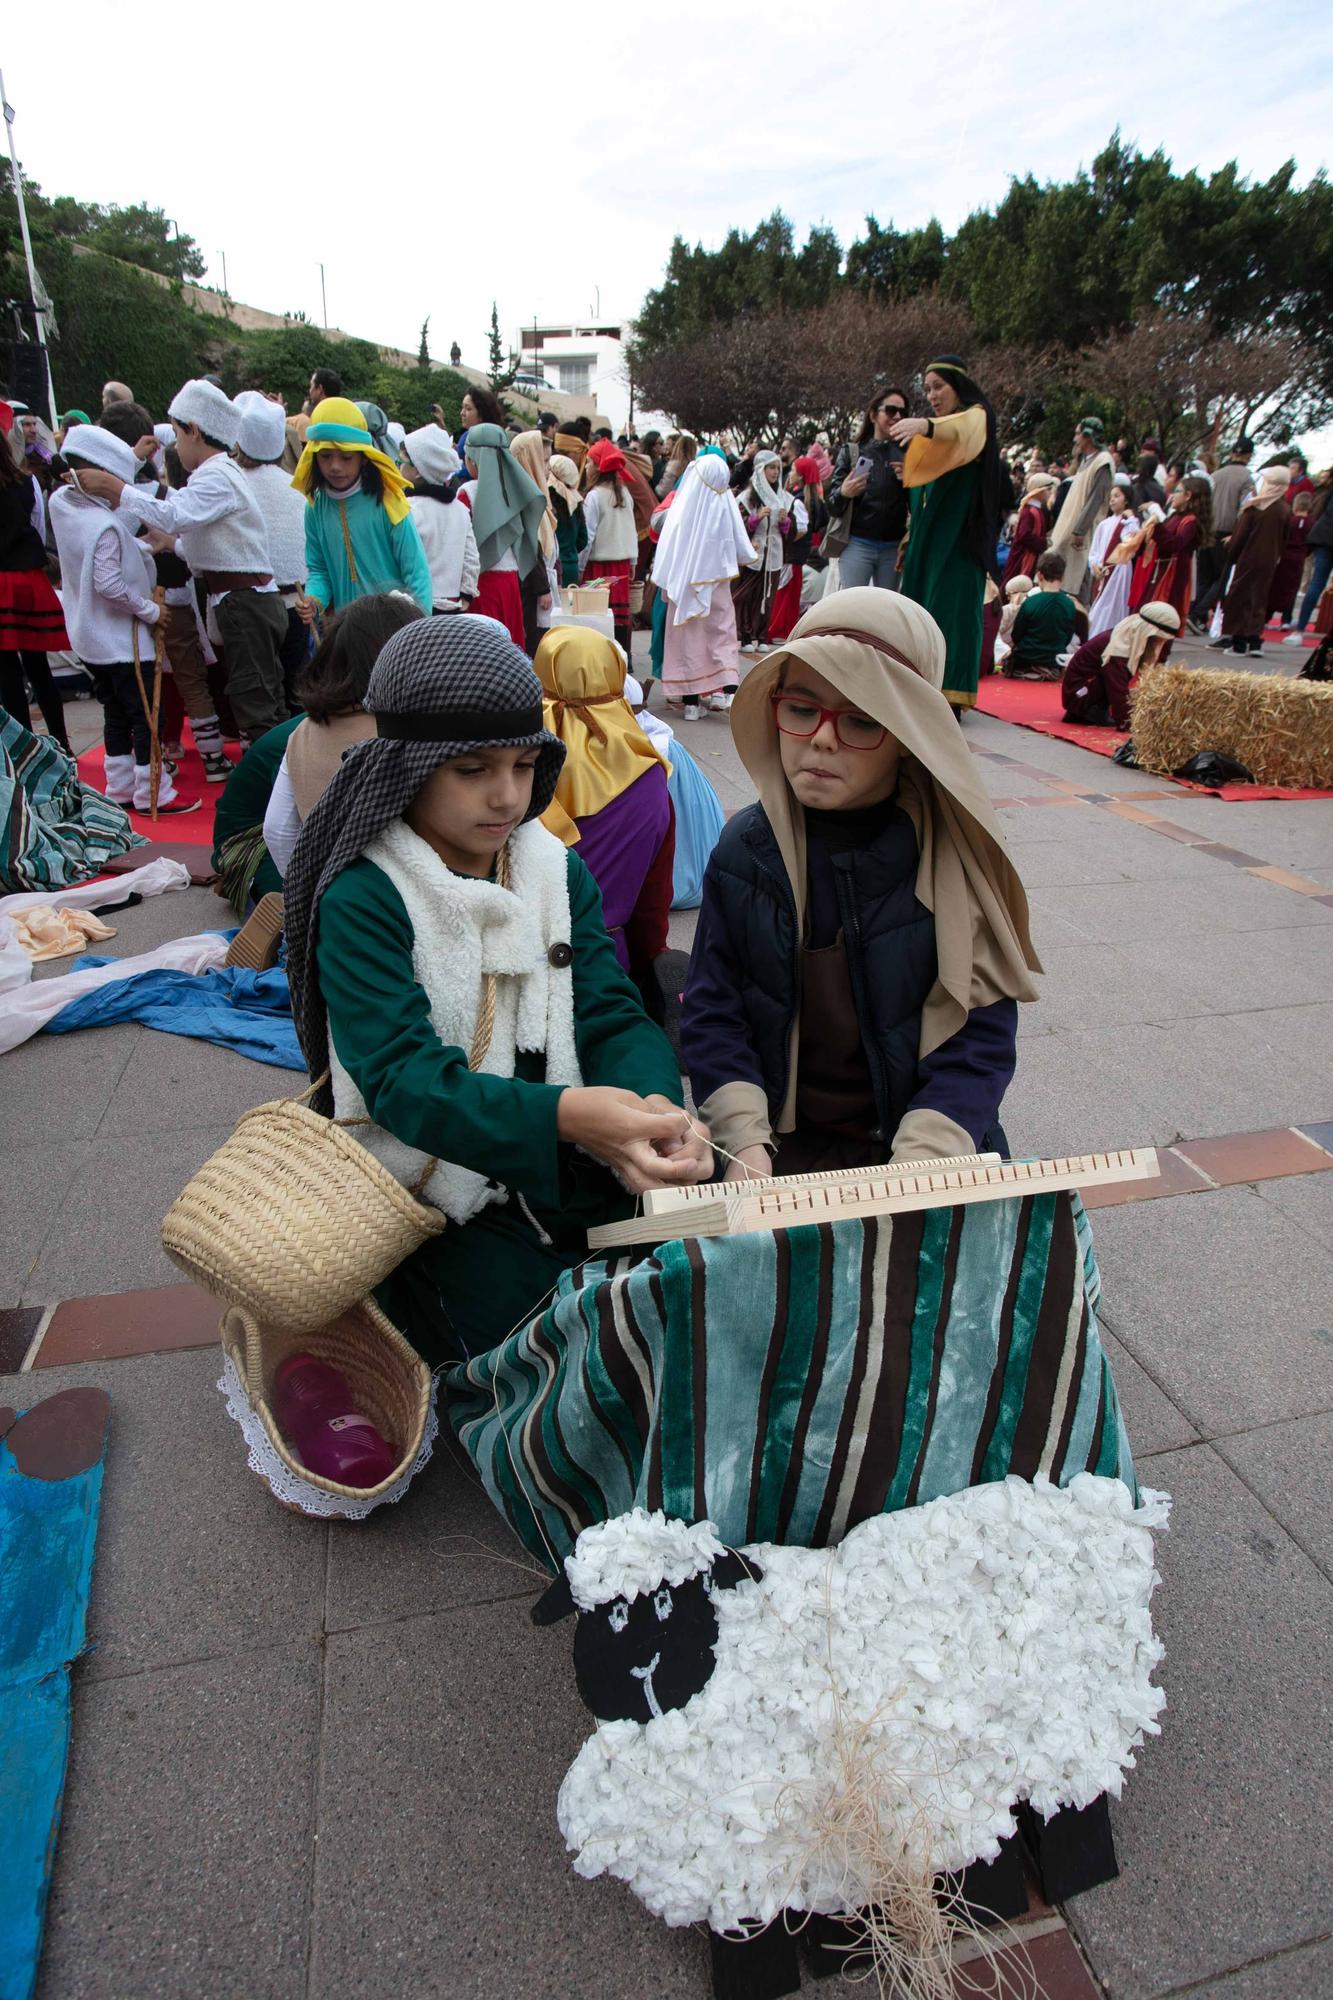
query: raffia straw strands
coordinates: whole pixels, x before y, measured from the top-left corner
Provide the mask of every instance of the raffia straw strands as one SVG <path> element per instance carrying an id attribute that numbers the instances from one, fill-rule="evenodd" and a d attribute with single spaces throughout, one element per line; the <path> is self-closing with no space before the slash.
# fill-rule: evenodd
<path id="1" fill-rule="evenodd" d="M 1145 673 L 1132 697 L 1132 734 L 1136 758 L 1142 769 L 1171 774 L 1201 751 L 1215 750 L 1242 763 L 1261 784 L 1322 789 L 1333 788 L 1333 685 L 1237 671 L 1160 667 Z"/>
<path id="2" fill-rule="evenodd" d="M 879 1717 L 898 1697 L 892 1696 L 864 1719 L 851 1716 L 833 1665 L 831 1600 L 825 1609 L 830 1631 L 826 1663 L 832 1721 L 828 1784 L 816 1801 L 804 1787 L 795 1787 L 778 1801 L 779 1816 L 787 1812 L 810 1848 L 823 1854 L 829 1879 L 846 1881 L 850 1925 L 862 1933 L 852 1944 L 842 1977 L 850 1981 L 873 1981 L 881 2000 L 959 2000 L 969 1992 L 986 1993 L 994 2000 L 1040 2000 L 1042 1990 L 1011 1926 L 998 1920 L 983 1927 L 975 1921 L 960 1891 L 938 1875 L 930 1858 L 937 1840 L 930 1812 L 915 1793 L 923 1773 L 892 1769 L 872 1741 Z M 976 1952 L 987 1969 L 988 1984 L 975 1988 L 961 1959 Z M 1017 1963 L 1006 1964 L 1000 1952 L 1017 1952 Z"/>
<path id="3" fill-rule="evenodd" d="M 304 1482 L 325 1493 L 364 1502 L 388 1491 L 415 1462 L 423 1442 L 431 1401 L 431 1371 L 373 1301 L 367 1297 L 321 1328 L 301 1330 L 265 1325 L 236 1307 L 224 1314 L 221 1327 L 222 1345 L 234 1364 L 248 1398 L 283 1463 Z M 269 1402 L 276 1369 L 290 1353 L 309 1353 L 340 1371 L 351 1390 L 353 1406 L 370 1420 L 393 1447 L 396 1460 L 393 1472 L 374 1488 L 353 1487 L 315 1475 L 294 1455 L 276 1424 Z"/>

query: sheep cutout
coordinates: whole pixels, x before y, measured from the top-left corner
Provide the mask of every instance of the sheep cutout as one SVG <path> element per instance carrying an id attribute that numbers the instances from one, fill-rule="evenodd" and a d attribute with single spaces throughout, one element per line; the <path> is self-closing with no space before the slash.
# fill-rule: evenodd
<path id="1" fill-rule="evenodd" d="M 712 1529 L 637 1510 L 582 1532 L 560 1578 L 532 1614 L 542 1624 L 576 1609 L 575 1662 L 581 1693 L 600 1720 L 562 1782 L 557 1818 L 580 1875 L 614 1874 L 671 1926 L 704 1922 L 722 1932 L 790 1910 L 846 1915 L 875 1903 L 890 1851 L 925 1878 L 995 1859 L 1023 1799 L 1044 1817 L 1121 1790 L 1122 1776 L 1165 1703 L 1150 1677 L 1162 1654 L 1148 1614 L 1155 1577 L 1151 1529 L 1166 1526 L 1167 1498 L 1085 1472 L 1064 1488 L 1012 1477 L 858 1524 L 834 1550 L 760 1544 L 731 1552 Z"/>
<path id="2" fill-rule="evenodd" d="M 691 1528 L 638 1510 L 612 1526 L 636 1523 L 632 1547 L 628 1534 L 608 1537 L 604 1529 L 588 1531 L 601 1539 L 582 1538 L 565 1571 L 533 1611 L 534 1622 L 545 1625 L 579 1609 L 574 1646 L 575 1678 L 584 1703 L 599 1721 L 648 1722 L 683 1706 L 705 1686 L 713 1671 L 719 1628 L 714 1594 L 760 1576 L 760 1569 L 720 1543 L 708 1523 Z"/>

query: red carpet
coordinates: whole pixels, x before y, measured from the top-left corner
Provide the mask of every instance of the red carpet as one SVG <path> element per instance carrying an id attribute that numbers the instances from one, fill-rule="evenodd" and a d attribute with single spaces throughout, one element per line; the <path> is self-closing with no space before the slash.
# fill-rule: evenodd
<path id="1" fill-rule="evenodd" d="M 152 841 L 198 845 L 211 851 L 216 803 L 224 787 L 206 782 L 201 761 L 187 733 L 185 737 L 185 754 L 176 773 L 175 784 L 181 799 L 201 801 L 195 811 L 163 813 L 154 824 L 147 813 L 129 812 L 133 829 Z M 98 743 L 77 759 L 80 780 L 99 792 L 105 792 L 104 750 Z M 228 748 L 233 761 L 238 757 L 239 744 Z"/>
<path id="2" fill-rule="evenodd" d="M 977 706 L 982 712 L 1012 724 L 1065 741 L 1109 758 L 1126 739 L 1125 731 L 1064 721 L 1059 683 L 1012 680 L 992 674 L 980 680 Z M 1155 773 L 1184 790 L 1215 796 L 1227 801 L 1272 799 L 1295 800 L 1333 797 L 1333 791 L 1247 784 L 1207 787 Z"/>

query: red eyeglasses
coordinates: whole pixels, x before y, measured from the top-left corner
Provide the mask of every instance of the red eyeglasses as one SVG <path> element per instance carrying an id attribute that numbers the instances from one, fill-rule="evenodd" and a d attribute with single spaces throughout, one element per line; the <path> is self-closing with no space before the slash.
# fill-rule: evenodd
<path id="1" fill-rule="evenodd" d="M 854 708 L 829 708 L 778 689 L 769 695 L 776 726 L 781 733 L 797 738 L 809 739 L 816 735 L 825 720 L 831 721 L 840 745 L 853 750 L 869 751 L 879 748 L 890 732 L 886 727 Z"/>

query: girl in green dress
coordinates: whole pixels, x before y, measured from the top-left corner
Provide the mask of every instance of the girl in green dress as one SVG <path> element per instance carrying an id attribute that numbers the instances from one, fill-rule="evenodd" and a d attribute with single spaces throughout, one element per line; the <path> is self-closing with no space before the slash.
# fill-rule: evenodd
<path id="1" fill-rule="evenodd" d="M 566 750 L 543 726 L 542 688 L 527 658 L 492 620 L 466 615 L 405 625 L 382 650 L 365 698 L 378 733 L 351 750 L 304 826 L 284 881 L 292 1006 L 312 1076 L 331 1075 L 314 1102 L 342 1119 L 368 1120 L 356 1133 L 391 1172 L 445 1214 L 450 1226 L 405 1261 L 380 1290 L 380 1303 L 428 1361 L 456 1361 L 491 1347 L 538 1309 L 564 1271 L 584 1258 L 588 1226 L 629 1214 L 635 1194 L 712 1175 L 712 1148 L 684 1115 L 680 1074 L 665 1035 L 649 1020 L 607 937 L 598 889 L 580 858 L 542 825 Z M 477 1030 L 482 1011 L 492 1015 L 488 1037 Z"/>
<path id="2" fill-rule="evenodd" d="M 994 567 L 1000 510 L 1000 468 L 994 411 L 958 356 L 948 355 L 928 364 L 924 378 L 932 419 L 906 417 L 892 428 L 891 437 L 907 448 L 900 477 L 909 494 L 910 529 L 902 580 L 902 592 L 928 610 L 944 633 L 947 648 L 943 695 L 957 711 L 975 706 L 982 650 L 982 616 L 986 573 Z"/>

